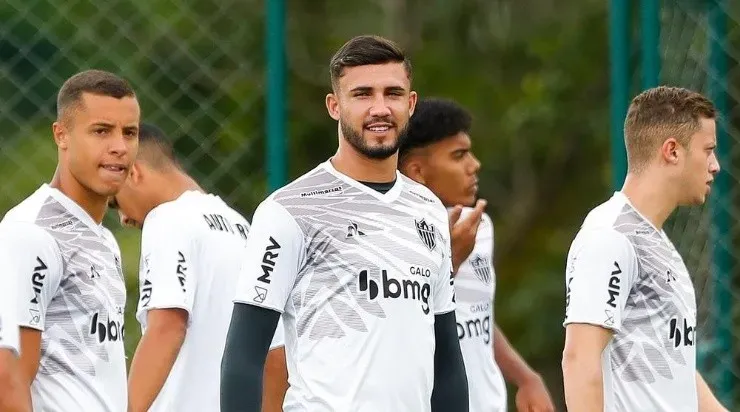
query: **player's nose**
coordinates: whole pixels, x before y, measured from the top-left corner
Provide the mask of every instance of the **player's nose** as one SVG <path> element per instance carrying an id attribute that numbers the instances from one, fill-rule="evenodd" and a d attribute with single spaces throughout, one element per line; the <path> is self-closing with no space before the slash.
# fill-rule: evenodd
<path id="1" fill-rule="evenodd" d="M 481 165 L 480 161 L 471 153 L 470 155 L 472 160 L 471 165 L 472 174 L 477 174 L 480 169 Z"/>
<path id="2" fill-rule="evenodd" d="M 370 115 L 373 117 L 382 117 L 389 116 L 391 113 L 390 108 L 384 96 L 380 95 L 373 100 L 373 103 L 370 109 Z"/>
<path id="3" fill-rule="evenodd" d="M 117 155 L 122 155 L 128 153 L 128 147 L 125 136 L 122 130 L 116 130 L 111 137 L 109 149 L 110 152 Z"/>

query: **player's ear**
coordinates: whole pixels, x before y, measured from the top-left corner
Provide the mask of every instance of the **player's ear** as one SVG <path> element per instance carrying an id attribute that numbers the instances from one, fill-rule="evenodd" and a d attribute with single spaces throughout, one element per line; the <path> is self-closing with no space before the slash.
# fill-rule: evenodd
<path id="1" fill-rule="evenodd" d="M 143 169 L 140 162 L 136 161 L 132 165 L 129 175 L 129 179 L 132 184 L 136 185 L 140 184 L 143 178 L 143 174 L 142 173 Z"/>
<path id="2" fill-rule="evenodd" d="M 57 121 L 52 124 L 52 129 L 54 140 L 58 147 L 62 150 L 67 150 L 69 142 L 68 141 L 68 135 L 66 129 L 64 125 L 61 121 Z"/>
<path id="3" fill-rule="evenodd" d="M 326 107 L 329 114 L 331 118 L 337 121 L 340 119 L 340 114 L 339 105 L 337 97 L 334 93 L 330 93 L 326 95 Z"/>
<path id="4" fill-rule="evenodd" d="M 411 91 L 409 95 L 409 116 L 412 116 L 415 110 L 415 107 L 418 99 L 418 95 L 416 91 Z"/>
<path id="5" fill-rule="evenodd" d="M 669 164 L 675 165 L 679 162 L 681 146 L 675 138 L 671 137 L 664 141 L 661 147 L 661 156 L 664 161 Z"/>
<path id="6" fill-rule="evenodd" d="M 421 184 L 426 184 L 423 172 L 423 167 L 419 159 L 415 155 L 410 155 L 410 158 L 406 159 L 400 167 L 400 171 L 405 175 L 415 181 Z"/>

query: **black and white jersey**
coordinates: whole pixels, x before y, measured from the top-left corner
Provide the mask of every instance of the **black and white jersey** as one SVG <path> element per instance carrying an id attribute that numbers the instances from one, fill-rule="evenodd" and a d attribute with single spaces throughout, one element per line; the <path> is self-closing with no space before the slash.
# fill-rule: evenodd
<path id="1" fill-rule="evenodd" d="M 254 215 L 236 301 L 283 312 L 290 385 L 284 404 L 284 411 L 429 411 L 434 377 L 434 315 L 454 311 L 454 286 L 452 281 L 447 210 L 430 190 L 398 173 L 394 187 L 383 194 L 340 173 L 328 161 L 273 194 L 260 204 Z"/>
<path id="2" fill-rule="evenodd" d="M 696 305 L 694 288 L 682 258 L 664 232 L 658 229 L 635 209 L 621 192 L 616 192 L 613 197 L 590 212 L 571 246 L 567 261 L 566 276 L 567 295 L 565 324 L 584 323 L 596 325 L 613 330 L 615 334 L 602 355 L 605 411 L 698 411 L 696 373 Z"/>
<path id="3" fill-rule="evenodd" d="M 7 253 L 0 254 L 0 266 L 8 270 L 3 276 L 13 276 L 16 281 L 16 314 L 20 326 L 41 331 L 41 355 L 39 369 L 31 387 L 34 410 L 84 411 L 127 411 L 126 366 L 123 340 L 126 293 L 119 248 L 114 236 L 105 228 L 97 223 L 76 203 L 56 189 L 44 184 L 28 198 L 8 212 L 0 225 L 0 248 Z"/>

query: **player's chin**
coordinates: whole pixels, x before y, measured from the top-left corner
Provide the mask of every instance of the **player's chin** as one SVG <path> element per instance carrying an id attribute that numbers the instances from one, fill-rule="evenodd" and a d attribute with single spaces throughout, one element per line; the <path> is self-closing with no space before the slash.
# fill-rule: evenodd
<path id="1" fill-rule="evenodd" d="M 126 179 L 119 181 L 117 180 L 101 179 L 95 183 L 94 187 L 92 188 L 97 195 L 109 197 L 118 194 L 122 187 Z"/>
<path id="2" fill-rule="evenodd" d="M 370 146 L 393 146 L 397 145 L 398 139 L 398 134 L 395 128 L 390 128 L 381 132 L 364 129 L 363 137 L 366 143 Z"/>

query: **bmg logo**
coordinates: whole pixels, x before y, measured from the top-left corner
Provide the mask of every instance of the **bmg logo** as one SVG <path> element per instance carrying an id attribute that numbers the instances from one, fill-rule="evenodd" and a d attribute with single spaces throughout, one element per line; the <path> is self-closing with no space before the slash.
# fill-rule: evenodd
<path id="1" fill-rule="evenodd" d="M 375 280 L 369 278 L 367 270 L 362 270 L 359 275 L 359 292 L 367 292 L 369 300 L 374 300 L 382 293 L 383 298 L 388 299 L 404 299 L 417 300 L 421 302 L 422 310 L 424 314 L 429 314 L 430 310 L 429 305 L 429 300 L 431 287 L 429 283 L 415 280 L 404 279 L 400 281 L 389 277 L 387 270 L 381 270 L 381 283 L 380 288 Z"/>
<path id="2" fill-rule="evenodd" d="M 485 344 L 489 344 L 491 341 L 491 334 L 490 315 L 487 315 L 482 318 L 475 317 L 477 318 L 457 322 L 457 331 L 459 340 L 462 340 L 466 338 L 470 339 L 482 336 Z"/>
<path id="3" fill-rule="evenodd" d="M 97 336 L 98 342 L 102 344 L 103 342 L 108 341 L 114 342 L 119 340 L 123 340 L 124 332 L 124 325 L 120 322 L 109 320 L 105 323 L 99 320 L 99 315 L 96 311 L 91 320 L 90 331 L 91 335 Z"/>

